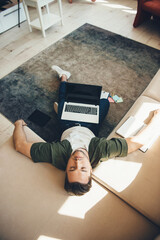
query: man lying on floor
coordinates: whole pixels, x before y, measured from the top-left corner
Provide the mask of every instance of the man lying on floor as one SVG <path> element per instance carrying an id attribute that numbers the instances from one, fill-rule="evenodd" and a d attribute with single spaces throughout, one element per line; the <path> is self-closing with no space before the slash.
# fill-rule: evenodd
<path id="1" fill-rule="evenodd" d="M 71 74 L 68 72 L 63 70 L 57 66 L 52 66 L 52 69 L 58 73 L 60 79 L 59 100 L 59 104 L 54 103 L 54 109 L 58 114 L 62 131 L 61 139 L 60 142 L 45 143 L 43 142 L 35 143 L 27 141 L 24 129 L 26 123 L 22 120 L 17 120 L 15 123 L 15 127 L 13 135 L 15 149 L 19 152 L 30 158 L 35 162 L 46 162 L 50 163 L 59 169 L 66 171 L 65 185 L 64 187 L 67 192 L 77 195 L 82 195 L 90 190 L 91 186 L 91 180 L 92 168 L 96 167 L 96 166 L 102 158 L 106 160 L 110 158 L 127 156 L 127 154 L 137 150 L 146 144 L 147 140 L 152 134 L 152 128 L 156 126 L 159 127 L 160 117 L 160 109 L 154 111 L 153 117 L 143 130 L 134 137 L 124 139 L 122 138 L 113 138 L 109 140 L 105 138 L 98 138 L 99 127 L 107 114 L 109 109 L 109 103 L 108 99 L 100 99 L 100 112 L 99 123 L 95 128 L 95 124 L 69 121 L 61 121 L 61 115 L 65 98 L 66 84 Z"/>

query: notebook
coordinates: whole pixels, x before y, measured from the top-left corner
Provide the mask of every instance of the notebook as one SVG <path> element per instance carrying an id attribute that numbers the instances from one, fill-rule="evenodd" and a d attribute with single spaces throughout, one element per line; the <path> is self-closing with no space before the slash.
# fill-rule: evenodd
<path id="1" fill-rule="evenodd" d="M 122 125 L 122 126 L 115 132 L 119 135 L 125 138 L 129 137 L 134 136 L 144 127 L 147 125 L 144 122 L 140 121 L 133 116 L 130 116 Z M 153 136 L 149 139 L 148 143 L 141 147 L 140 149 L 142 152 L 146 152 L 152 145 L 156 140 L 160 134 L 158 133 L 160 132 L 157 132 L 153 134 Z"/>
<path id="2" fill-rule="evenodd" d="M 103 86 L 74 83 L 67 83 L 66 88 L 66 92 L 65 101 L 62 112 L 61 118 L 62 120 L 66 120 L 82 122 L 94 123 L 98 124 L 99 122 L 99 105 L 102 87 Z"/>

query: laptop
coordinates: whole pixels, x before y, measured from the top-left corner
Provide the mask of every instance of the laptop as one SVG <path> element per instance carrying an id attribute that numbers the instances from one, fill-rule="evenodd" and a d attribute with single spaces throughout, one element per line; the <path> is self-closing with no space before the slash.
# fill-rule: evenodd
<path id="1" fill-rule="evenodd" d="M 66 92 L 65 101 L 62 112 L 61 119 L 63 120 L 67 120 L 81 122 L 93 123 L 98 124 L 99 122 L 99 108 L 100 98 L 102 87 L 103 86 L 74 83 L 67 83 L 66 88 Z"/>

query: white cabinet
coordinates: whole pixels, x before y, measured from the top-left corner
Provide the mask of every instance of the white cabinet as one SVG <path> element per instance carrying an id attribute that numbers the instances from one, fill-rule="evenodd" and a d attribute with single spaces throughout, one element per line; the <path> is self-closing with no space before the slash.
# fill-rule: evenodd
<path id="1" fill-rule="evenodd" d="M 18 23 L 18 4 L 17 4 L 13 6 L 8 8 L 5 10 L 0 12 L 0 33 L 2 33 L 7 30 L 17 25 Z M 24 4 L 20 3 L 20 22 L 24 21 L 26 20 L 26 16 L 24 10 L 23 5 Z"/>

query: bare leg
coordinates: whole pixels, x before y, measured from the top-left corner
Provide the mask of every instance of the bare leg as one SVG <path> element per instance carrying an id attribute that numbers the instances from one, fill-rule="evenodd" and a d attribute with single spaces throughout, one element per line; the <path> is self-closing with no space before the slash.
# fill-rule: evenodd
<path id="1" fill-rule="evenodd" d="M 63 75 L 62 73 L 61 82 L 65 81 L 66 83 L 68 81 L 67 77 L 64 73 Z"/>

